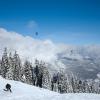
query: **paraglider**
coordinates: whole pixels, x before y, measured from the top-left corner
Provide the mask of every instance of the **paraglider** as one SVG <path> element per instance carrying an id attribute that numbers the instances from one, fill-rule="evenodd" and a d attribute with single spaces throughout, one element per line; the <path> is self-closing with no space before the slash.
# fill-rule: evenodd
<path id="1" fill-rule="evenodd" d="M 36 32 L 35 35 L 38 36 L 38 32 Z"/>

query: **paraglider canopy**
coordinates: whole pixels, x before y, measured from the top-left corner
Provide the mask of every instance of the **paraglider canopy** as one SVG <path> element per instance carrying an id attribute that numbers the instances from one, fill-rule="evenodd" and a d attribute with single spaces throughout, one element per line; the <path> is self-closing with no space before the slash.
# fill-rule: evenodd
<path id="1" fill-rule="evenodd" d="M 35 32 L 35 35 L 38 36 L 38 32 Z"/>

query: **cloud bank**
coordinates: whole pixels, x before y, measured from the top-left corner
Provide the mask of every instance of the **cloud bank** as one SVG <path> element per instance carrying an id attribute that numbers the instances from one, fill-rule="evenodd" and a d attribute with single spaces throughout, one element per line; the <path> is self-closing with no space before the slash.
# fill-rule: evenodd
<path id="1" fill-rule="evenodd" d="M 0 29 L 0 52 L 2 52 L 5 47 L 9 48 L 8 49 L 8 51 L 14 51 L 16 50 L 22 59 L 28 59 L 33 60 L 37 58 L 37 59 L 47 61 L 47 62 L 52 61 L 56 59 L 56 54 L 58 50 L 57 51 L 58 47 L 50 40 L 38 40 L 33 38 L 29 36 L 24 36 L 15 32 L 10 32 L 5 29 L 1 28 Z M 3 53 L 0 54 L 1 55 Z"/>
<path id="2" fill-rule="evenodd" d="M 78 46 L 77 48 L 77 46 L 61 44 L 56 44 L 50 40 L 49 39 L 45 40 L 41 40 L 33 38 L 29 36 L 24 36 L 18 33 L 10 31 L 5 30 L 7 29 L 1 28 L 0 29 L 0 58 L 2 54 L 4 48 L 7 47 L 9 52 L 11 51 L 15 51 L 16 50 L 20 56 L 22 60 L 23 59 L 28 59 L 32 61 L 33 63 L 34 59 L 37 59 L 49 62 L 55 61 L 59 58 L 58 57 L 57 55 L 61 54 L 61 55 L 71 58 L 82 59 L 84 55 L 87 56 L 88 56 L 89 53 L 89 57 L 91 54 L 91 57 L 95 55 L 98 55 L 100 52 L 100 46 L 96 45 L 82 46 L 83 47 Z M 71 54 L 72 53 L 74 54 Z"/>

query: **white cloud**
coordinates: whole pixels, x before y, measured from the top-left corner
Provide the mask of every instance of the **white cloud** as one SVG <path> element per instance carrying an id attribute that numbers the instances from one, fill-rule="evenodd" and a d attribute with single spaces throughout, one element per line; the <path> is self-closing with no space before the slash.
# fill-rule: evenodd
<path id="1" fill-rule="evenodd" d="M 31 60 L 32 61 L 37 58 L 38 59 L 43 60 L 49 62 L 57 60 L 57 54 L 60 53 L 64 56 L 72 58 L 77 58 L 81 59 L 81 57 L 86 56 L 94 57 L 96 54 L 96 58 L 100 58 L 99 53 L 100 55 L 100 46 L 96 45 L 85 46 L 79 47 L 71 45 L 60 44 L 56 44 L 52 42 L 53 41 L 46 39 L 48 40 L 41 40 L 35 39 L 29 36 L 24 36 L 18 33 L 14 32 L 10 32 L 5 29 L 1 28 L 0 29 L 0 57 L 1 57 L 3 49 L 6 47 L 7 47 L 9 51 L 13 51 L 17 50 L 18 53 L 22 59 L 26 59 L 26 58 Z M 74 53 L 72 55 L 71 52 L 73 49 Z M 77 52 L 79 51 L 80 53 Z"/>
<path id="2" fill-rule="evenodd" d="M 24 36 L 20 34 L 15 32 L 7 31 L 6 29 L 0 28 L 0 58 L 3 52 L 3 50 L 6 46 L 8 49 L 8 51 L 13 51 L 17 50 L 17 51 L 20 56 L 22 60 L 26 60 L 27 59 L 31 61 L 32 63 L 37 57 L 37 59 L 42 60 L 48 62 L 50 62 L 50 65 L 47 67 L 50 67 L 51 70 L 58 70 L 63 69 L 69 67 L 70 67 L 67 63 L 67 65 L 63 63 L 62 64 L 61 58 L 65 58 L 64 57 L 72 59 L 78 59 L 79 61 L 83 58 L 88 58 L 86 57 L 91 58 L 91 57 L 96 59 L 93 60 L 100 62 L 98 61 L 100 60 L 96 60 L 97 58 L 100 59 L 100 45 L 96 45 L 84 46 L 78 46 L 78 47 L 74 45 L 58 44 L 53 43 L 52 41 L 48 39 L 46 40 L 41 40 L 35 39 L 29 36 Z M 73 66 L 74 62 L 73 64 L 72 62 L 72 68 Z M 77 66 L 76 64 L 74 67 Z"/>
<path id="3" fill-rule="evenodd" d="M 30 21 L 29 21 L 27 25 L 29 27 L 27 28 L 34 29 L 32 28 L 37 28 L 38 26 L 37 22 L 33 20 L 32 20 Z"/>
<path id="4" fill-rule="evenodd" d="M 43 40 L 37 40 L 29 36 L 24 36 L 15 32 L 10 32 L 2 28 L 0 28 L 0 50 L 1 50 L 0 52 L 3 51 L 4 47 L 5 47 L 9 48 L 7 49 L 11 51 L 17 50 L 17 51 L 21 57 L 23 59 L 27 59 L 25 58 L 32 60 L 34 60 L 36 58 L 41 60 L 43 59 L 45 61 L 49 61 L 54 60 L 56 59 L 57 47 L 51 40 L 47 40 L 41 41 Z"/>

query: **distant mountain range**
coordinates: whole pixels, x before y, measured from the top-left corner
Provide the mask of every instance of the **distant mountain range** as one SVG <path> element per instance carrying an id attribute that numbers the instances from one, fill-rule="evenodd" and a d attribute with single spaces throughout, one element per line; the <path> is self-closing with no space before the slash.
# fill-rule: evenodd
<path id="1" fill-rule="evenodd" d="M 57 59 L 54 63 L 55 68 L 54 66 L 53 69 L 57 70 L 55 69 L 59 70 L 60 68 L 65 70 L 66 73 L 71 72 L 78 76 L 79 78 L 86 79 L 96 79 L 97 77 L 97 75 L 100 71 L 100 46 L 98 45 L 93 45 L 89 46 L 85 46 L 81 47 L 81 46 L 66 48 L 65 51 L 61 52 L 57 54 Z"/>

